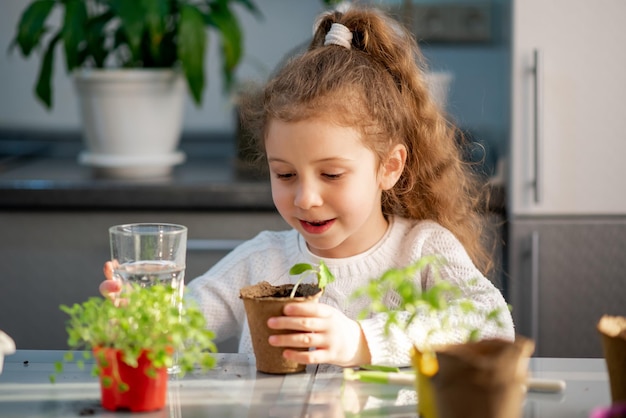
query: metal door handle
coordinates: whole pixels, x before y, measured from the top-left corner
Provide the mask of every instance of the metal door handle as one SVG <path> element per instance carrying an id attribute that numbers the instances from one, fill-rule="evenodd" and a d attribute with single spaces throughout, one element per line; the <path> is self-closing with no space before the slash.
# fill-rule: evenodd
<path id="1" fill-rule="evenodd" d="M 534 153 L 534 181 L 534 199 L 535 203 L 540 203 L 543 194 L 542 175 L 542 154 L 541 152 L 543 141 L 543 57 L 540 50 L 535 49 L 533 53 L 533 65 L 532 70 L 534 85 L 533 112 L 534 120 L 533 131 Z"/>

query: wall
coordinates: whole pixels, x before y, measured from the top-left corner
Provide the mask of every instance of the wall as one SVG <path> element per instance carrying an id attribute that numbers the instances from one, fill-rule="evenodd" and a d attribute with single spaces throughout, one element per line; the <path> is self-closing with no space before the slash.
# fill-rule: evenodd
<path id="1" fill-rule="evenodd" d="M 506 145 L 509 106 L 508 55 L 508 0 L 491 0 L 493 21 L 493 41 L 480 44 L 444 44 L 422 45 L 432 69 L 450 71 L 455 75 L 449 98 L 449 111 L 458 124 L 478 136 L 480 140 L 497 149 L 497 154 L 502 154 Z M 51 112 L 46 111 L 35 99 L 32 92 L 39 65 L 38 57 L 24 60 L 15 49 L 0 61 L 0 128 L 54 129 L 58 130 L 79 129 L 77 106 L 72 85 L 64 70 L 62 53 L 57 54 L 53 85 L 55 106 Z M 313 18 L 323 9 L 321 0 L 255 0 L 265 19 L 257 20 L 243 9 L 237 9 L 245 28 L 245 57 L 239 70 L 239 77 L 262 80 L 292 48 L 309 40 Z M 205 94 L 203 107 L 199 110 L 188 99 L 185 114 L 185 130 L 190 131 L 209 131 L 232 132 L 234 128 L 229 98 L 223 94 L 217 60 L 217 45 L 213 36 L 207 61 L 209 74 L 209 87 Z M 0 49 L 6 51 L 13 36 L 17 19 L 30 0 L 3 0 L 0 15 Z M 375 3 L 398 4 L 401 0 L 377 0 Z M 480 0 L 456 0 L 455 3 L 485 3 Z M 414 0 L 423 3 L 435 0 Z M 451 2 L 451 0 L 437 0 L 437 2 Z"/>

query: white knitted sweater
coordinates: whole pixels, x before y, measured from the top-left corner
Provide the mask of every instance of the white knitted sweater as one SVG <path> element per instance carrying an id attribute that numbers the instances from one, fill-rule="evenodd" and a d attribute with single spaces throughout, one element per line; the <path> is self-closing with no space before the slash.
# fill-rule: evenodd
<path id="1" fill-rule="evenodd" d="M 320 301 L 337 308 L 354 320 L 367 305 L 367 300 L 350 300 L 350 295 L 358 288 L 390 268 L 405 267 L 425 255 L 440 255 L 446 258 L 446 264 L 440 271 L 440 277 L 461 287 L 465 297 L 472 298 L 479 309 L 502 308 L 501 320 L 504 327 L 489 326 L 482 329 L 481 337 L 498 337 L 512 340 L 514 336 L 513 322 L 503 297 L 498 289 L 476 269 L 463 247 L 450 231 L 431 221 L 417 221 L 397 217 L 390 219 L 390 225 L 385 235 L 374 247 L 359 255 L 340 259 L 323 259 L 337 279 L 327 287 Z M 265 231 L 239 246 L 207 272 L 189 283 L 187 297 L 197 301 L 208 322 L 208 327 L 216 332 L 218 342 L 233 336 L 239 337 L 239 352 L 253 353 L 243 302 L 239 297 L 239 288 L 262 281 L 267 281 L 275 285 L 296 282 L 298 278 L 287 274 L 294 263 L 317 263 L 319 258 L 310 252 L 302 236 L 295 230 L 284 231 Z M 423 319 L 410 328 L 408 333 L 398 331 L 386 335 L 384 331 L 385 317 L 379 315 L 360 321 L 372 356 L 372 363 L 405 366 L 411 364 L 409 355 L 412 344 L 423 345 L 427 331 L 433 327 L 432 319 Z M 458 342 L 465 337 L 458 333 L 442 333 L 430 344 Z M 424 290 L 432 285 L 434 278 L 427 270 L 421 275 L 421 283 Z M 397 302 L 391 298 L 384 303 L 394 307 Z"/>

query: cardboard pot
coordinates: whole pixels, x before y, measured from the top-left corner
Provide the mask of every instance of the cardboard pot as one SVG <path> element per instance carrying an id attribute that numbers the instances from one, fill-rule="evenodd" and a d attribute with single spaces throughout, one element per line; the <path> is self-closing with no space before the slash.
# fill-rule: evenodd
<path id="1" fill-rule="evenodd" d="M 254 351 L 256 359 L 256 367 L 258 371 L 271 374 L 284 374 L 302 372 L 307 366 L 285 359 L 282 355 L 284 348 L 271 346 L 268 341 L 270 335 L 294 333 L 294 331 L 284 330 L 274 330 L 267 327 L 267 322 L 270 317 L 282 316 L 284 307 L 287 303 L 299 303 L 313 301 L 317 302 L 323 291 L 315 284 L 299 284 L 295 298 L 289 297 L 294 285 L 290 284 L 274 286 L 266 281 L 240 289 L 240 297 L 243 301 L 247 316 Z M 308 350 L 305 348 L 293 348 L 297 350 Z"/>
<path id="2" fill-rule="evenodd" d="M 611 395 L 613 403 L 626 403 L 626 317 L 604 315 L 598 323 L 597 327 L 602 339 L 603 354 L 605 359 L 609 376 Z"/>
<path id="3" fill-rule="evenodd" d="M 462 417 L 467 418 L 498 418 L 502 417 L 513 418 L 521 416 L 525 391 L 524 386 L 527 379 L 529 358 L 534 350 L 534 343 L 528 339 L 519 336 L 514 342 L 496 339 L 448 346 L 437 350 L 438 371 L 431 379 L 438 418 Z"/>
<path id="4" fill-rule="evenodd" d="M 132 412 L 144 412 L 162 409 L 166 402 L 168 375 L 165 367 L 155 369 L 144 351 L 138 359 L 138 367 L 131 367 L 122 361 L 123 353 L 119 350 L 108 348 L 97 348 L 93 350 L 95 358 L 102 370 L 100 375 L 101 401 L 103 408 L 111 411 L 122 410 L 128 410 Z"/>

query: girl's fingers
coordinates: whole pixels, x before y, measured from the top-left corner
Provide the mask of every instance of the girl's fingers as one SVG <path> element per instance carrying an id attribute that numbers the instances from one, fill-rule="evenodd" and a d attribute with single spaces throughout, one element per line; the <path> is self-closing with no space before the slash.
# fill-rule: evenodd
<path id="1" fill-rule="evenodd" d="M 273 317 L 268 320 L 267 324 L 269 328 L 274 329 L 290 330 L 294 331 L 311 332 L 317 332 L 324 331 L 327 327 L 324 319 L 316 317 L 306 317 L 298 316 L 296 317 L 282 316 L 280 317 Z"/>
<path id="2" fill-rule="evenodd" d="M 106 280 L 113 280 L 113 265 L 111 261 L 106 261 L 103 268 L 104 277 L 105 275 Z"/>
<path id="3" fill-rule="evenodd" d="M 329 317 L 332 315 L 333 311 L 331 307 L 323 303 L 309 302 L 305 302 L 303 303 L 293 303 L 287 304 L 283 310 L 284 315 L 289 316 L 317 317 Z"/>
<path id="4" fill-rule="evenodd" d="M 297 333 L 291 334 L 273 335 L 269 337 L 269 344 L 275 346 L 280 347 L 303 348 L 319 347 L 326 344 L 323 334 L 307 333 Z"/>
<path id="5" fill-rule="evenodd" d="M 115 297 L 122 289 L 122 285 L 120 282 L 110 279 L 111 280 L 106 280 L 102 282 L 99 286 L 99 290 L 102 295 L 106 297 Z"/>

